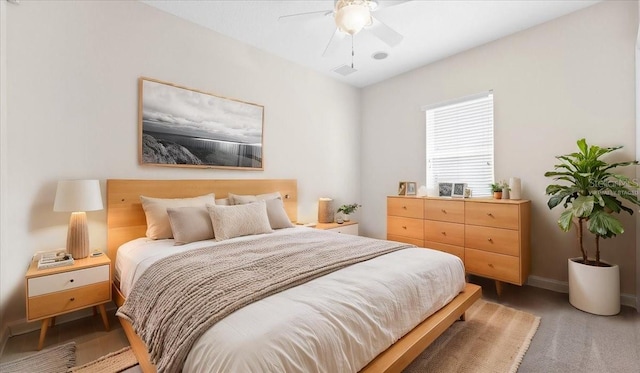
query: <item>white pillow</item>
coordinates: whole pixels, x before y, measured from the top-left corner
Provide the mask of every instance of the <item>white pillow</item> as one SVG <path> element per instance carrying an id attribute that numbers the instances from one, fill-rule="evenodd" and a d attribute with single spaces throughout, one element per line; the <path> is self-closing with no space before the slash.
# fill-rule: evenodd
<path id="1" fill-rule="evenodd" d="M 263 200 L 258 202 L 243 205 L 227 206 L 207 205 L 213 228 L 216 241 L 220 241 L 236 237 L 257 234 L 272 232 L 267 213 L 266 204 Z"/>
<path id="2" fill-rule="evenodd" d="M 215 195 L 212 193 L 203 196 L 188 198 L 182 198 L 170 199 L 139 196 L 146 216 L 147 226 L 146 236 L 152 239 L 163 239 L 172 238 L 173 236 L 167 212 L 167 208 L 186 207 L 204 207 L 208 204 L 215 204 Z"/>
<path id="3" fill-rule="evenodd" d="M 266 205 L 268 218 L 270 225 L 272 229 L 290 228 L 295 226 L 290 220 L 284 208 L 283 201 L 279 198 L 277 199 L 271 199 L 265 201 Z"/>
<path id="4" fill-rule="evenodd" d="M 269 193 L 257 195 L 237 195 L 232 193 L 228 193 L 228 198 L 232 205 L 238 205 L 250 203 L 263 200 L 267 200 L 281 198 L 281 194 L 278 192 Z"/>
<path id="5" fill-rule="evenodd" d="M 167 212 L 169 219 L 171 228 L 176 245 L 182 245 L 187 243 L 205 240 L 214 238 L 214 234 L 211 219 L 206 206 L 199 207 L 191 207 L 167 208 Z"/>

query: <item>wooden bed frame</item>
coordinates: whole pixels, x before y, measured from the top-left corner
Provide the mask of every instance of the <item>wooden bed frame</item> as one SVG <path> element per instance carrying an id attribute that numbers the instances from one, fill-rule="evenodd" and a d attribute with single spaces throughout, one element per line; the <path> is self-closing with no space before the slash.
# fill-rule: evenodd
<path id="1" fill-rule="evenodd" d="M 215 192 L 216 199 L 227 197 L 228 192 L 239 194 L 261 194 L 277 191 L 281 193 L 287 214 L 293 222 L 297 222 L 297 181 L 285 179 L 227 180 L 133 180 L 111 179 L 107 181 L 107 254 L 112 262 L 112 273 L 116 273 L 113 268 L 119 246 L 128 241 L 145 236 L 146 228 L 146 219 L 139 199 L 140 195 L 162 198 L 177 198 L 192 197 Z M 464 320 L 464 313 L 481 295 L 481 287 L 471 284 L 466 284 L 465 289 L 447 305 L 432 315 L 379 355 L 360 372 L 400 372 L 407 366 L 439 336 L 458 319 Z M 127 320 L 119 319 L 143 372 L 147 373 L 156 372 L 155 366 L 150 362 L 146 346 Z M 119 285 L 114 280 L 114 300 L 117 306 L 121 306 L 125 299 L 119 289 Z"/>

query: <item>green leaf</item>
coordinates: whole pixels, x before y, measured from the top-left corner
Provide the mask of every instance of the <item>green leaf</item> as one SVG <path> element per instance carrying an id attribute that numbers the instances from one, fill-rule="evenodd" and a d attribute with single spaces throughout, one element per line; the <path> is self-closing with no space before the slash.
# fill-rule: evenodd
<path id="1" fill-rule="evenodd" d="M 570 230 L 574 215 L 572 209 L 568 209 L 563 212 L 560 216 L 559 220 L 558 221 L 558 225 L 562 230 L 566 232 Z"/>
<path id="2" fill-rule="evenodd" d="M 592 211 L 594 207 L 595 199 L 593 196 L 578 196 L 572 203 L 572 212 L 575 217 L 583 217 L 588 218 Z"/>
<path id="3" fill-rule="evenodd" d="M 577 144 L 580 150 L 584 155 L 588 155 L 588 152 L 586 140 L 583 138 L 579 140 L 578 139 Z"/>
<path id="4" fill-rule="evenodd" d="M 600 236 L 609 238 L 624 233 L 624 229 L 620 221 L 611 215 L 601 210 L 599 210 L 590 216 L 587 226 L 588 230 L 592 233 Z"/>

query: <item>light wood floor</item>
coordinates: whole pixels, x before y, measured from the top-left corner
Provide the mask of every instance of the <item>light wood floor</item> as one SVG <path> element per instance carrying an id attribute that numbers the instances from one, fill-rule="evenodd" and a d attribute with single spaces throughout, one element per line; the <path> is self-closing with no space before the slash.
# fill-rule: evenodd
<path id="1" fill-rule="evenodd" d="M 592 315 L 573 308 L 568 302 L 568 295 L 527 286 L 521 287 L 505 285 L 501 297 L 496 296 L 493 281 L 471 276 L 471 281 L 483 286 L 483 298 L 532 313 L 541 317 L 541 324 L 519 369 L 519 373 L 555 372 L 570 373 L 599 373 L 603 372 L 630 373 L 640 372 L 640 314 L 632 308 L 624 307 L 619 315 L 606 317 Z M 127 346 L 128 342 L 112 310 L 110 314 L 111 332 L 105 332 L 99 316 L 91 317 L 54 326 L 49 332 L 45 344 L 45 348 L 73 341 L 77 342 L 77 364 L 80 365 Z M 0 358 L 0 362 L 9 361 L 34 353 L 40 333 L 37 331 L 10 338 Z"/>

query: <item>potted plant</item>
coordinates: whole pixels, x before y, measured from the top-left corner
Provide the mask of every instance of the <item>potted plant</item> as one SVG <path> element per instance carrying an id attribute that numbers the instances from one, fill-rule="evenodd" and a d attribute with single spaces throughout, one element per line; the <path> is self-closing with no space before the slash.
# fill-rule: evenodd
<path id="1" fill-rule="evenodd" d="M 589 146 L 583 138 L 576 142 L 580 151 L 555 157 L 561 162 L 554 166 L 555 171 L 546 172 L 545 176 L 564 183 L 552 184 L 546 187 L 546 194 L 551 196 L 547 204 L 550 209 L 562 204 L 565 209 L 558 221 L 558 226 L 565 232 L 575 226 L 577 237 L 577 244 L 582 256 L 568 259 L 569 271 L 569 289 L 570 303 L 575 307 L 584 311 L 601 315 L 614 315 L 620 311 L 620 290 L 619 267 L 600 260 L 600 241 L 624 233 L 624 228 L 616 216 L 623 211 L 633 215 L 633 210 L 623 205 L 623 200 L 640 207 L 636 193 L 639 189 L 639 185 L 628 177 L 612 172 L 616 168 L 639 164 L 637 160 L 631 161 L 608 163 L 600 158 L 623 147 L 621 146 L 603 148 L 595 145 Z M 595 257 L 590 258 L 584 244 L 585 232 L 585 223 L 588 232 L 594 235 Z"/>
<path id="2" fill-rule="evenodd" d="M 355 203 L 353 204 L 348 204 L 342 205 L 338 208 L 337 212 L 343 214 L 343 221 L 350 221 L 349 215 L 356 211 L 362 205 Z"/>
<path id="3" fill-rule="evenodd" d="M 500 181 L 501 182 L 495 182 L 491 184 L 490 185 L 491 190 L 493 193 L 493 198 L 496 199 L 501 199 L 503 195 L 503 189 L 507 188 L 507 190 L 509 189 L 508 185 L 504 182 Z"/>

